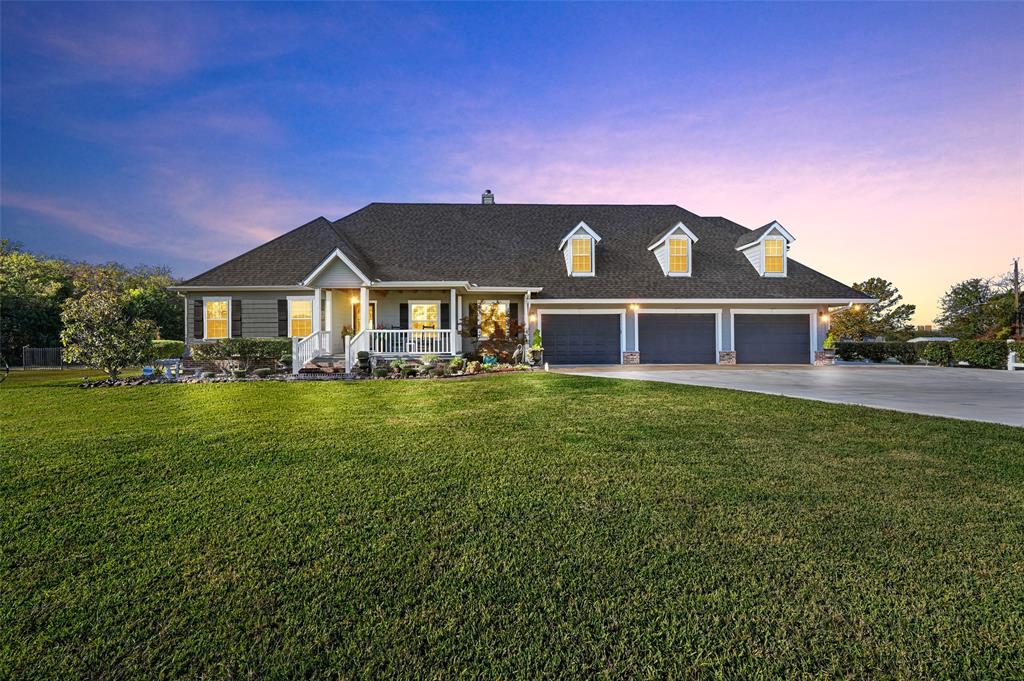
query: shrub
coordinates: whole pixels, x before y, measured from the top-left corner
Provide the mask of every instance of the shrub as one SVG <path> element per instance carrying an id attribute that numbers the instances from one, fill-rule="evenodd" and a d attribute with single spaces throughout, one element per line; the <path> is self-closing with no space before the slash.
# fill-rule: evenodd
<path id="1" fill-rule="evenodd" d="M 414 364 L 405 363 L 401 365 L 400 369 L 402 377 L 409 378 L 414 377 L 418 375 L 420 367 Z"/>
<path id="2" fill-rule="evenodd" d="M 908 365 L 916 363 L 918 356 L 918 350 L 915 344 L 903 342 L 889 342 L 884 344 L 886 347 L 886 352 L 888 356 L 896 359 L 902 364 Z"/>
<path id="3" fill-rule="evenodd" d="M 424 365 L 433 365 L 438 361 L 439 357 L 435 354 L 424 354 L 421 359 Z"/>
<path id="4" fill-rule="evenodd" d="M 403 364 L 402 360 L 398 359 L 390 361 L 389 366 L 392 372 L 396 372 L 396 373 L 400 371 Z"/>
<path id="5" fill-rule="evenodd" d="M 166 359 L 173 359 L 182 357 L 184 353 L 184 342 L 176 340 L 153 340 L 150 344 L 151 360 Z"/>
<path id="6" fill-rule="evenodd" d="M 61 341 L 64 347 L 66 361 L 77 362 L 105 371 L 111 379 L 116 379 L 119 373 L 127 367 L 144 363 L 151 352 L 151 342 L 156 333 L 156 326 L 151 320 L 133 319 L 123 298 L 115 292 L 107 290 L 88 291 L 78 298 L 70 298 L 63 303 Z"/>
<path id="7" fill-rule="evenodd" d="M 464 371 L 468 374 L 475 374 L 480 372 L 482 366 L 479 361 L 469 361 L 466 365 Z"/>
<path id="8" fill-rule="evenodd" d="M 920 357 L 930 363 L 942 366 L 947 366 L 951 363 L 953 358 L 952 351 L 948 342 L 929 342 L 924 344 L 919 353 Z"/>
<path id="9" fill-rule="evenodd" d="M 389 367 L 379 366 L 373 369 L 373 374 L 375 377 L 382 378 L 387 376 L 390 372 Z"/>
<path id="10" fill-rule="evenodd" d="M 230 371 L 232 378 L 244 378 L 246 375 L 246 371 L 243 369 L 234 369 Z"/>
<path id="11" fill-rule="evenodd" d="M 533 332 L 532 337 L 531 347 L 535 349 L 542 349 L 542 339 L 541 334 L 539 329 L 535 329 Z"/>
<path id="12" fill-rule="evenodd" d="M 364 360 L 368 360 L 370 357 L 370 353 L 367 351 L 358 351 L 356 354 L 357 359 L 361 361 Z"/>
<path id="13" fill-rule="evenodd" d="M 954 362 L 967 362 L 970 366 L 988 368 L 1005 368 L 1010 349 L 1005 341 L 991 340 L 960 340 L 949 344 Z"/>
<path id="14" fill-rule="evenodd" d="M 270 368 L 258 368 L 253 371 L 253 375 L 261 378 L 265 378 L 271 375 L 272 371 Z"/>
<path id="15" fill-rule="evenodd" d="M 279 360 L 282 364 L 290 366 L 292 362 L 292 356 L 290 352 L 286 354 L 283 354 Z"/>
<path id="16" fill-rule="evenodd" d="M 433 377 L 441 377 L 445 376 L 447 372 L 444 366 L 438 365 L 440 366 L 435 366 L 431 368 L 429 373 Z"/>
<path id="17" fill-rule="evenodd" d="M 891 358 L 895 359 L 904 364 L 913 364 L 917 359 L 917 349 L 913 344 L 902 342 L 869 343 L 865 342 L 841 342 L 836 344 L 836 356 L 843 361 L 852 361 L 865 360 L 873 362 L 881 362 Z"/>
<path id="18" fill-rule="evenodd" d="M 202 372 L 201 377 L 207 379 L 211 379 L 216 377 L 217 376 L 216 372 L 212 372 L 206 371 L 208 372 Z"/>
<path id="19" fill-rule="evenodd" d="M 455 357 L 450 360 L 448 365 L 449 369 L 454 372 L 460 371 L 463 367 L 466 361 L 459 357 Z"/>
<path id="20" fill-rule="evenodd" d="M 198 360 L 206 360 L 229 364 L 236 364 L 239 369 L 248 370 L 256 362 L 260 360 L 279 360 L 286 355 L 290 356 L 291 346 L 291 339 L 269 338 L 231 338 L 193 346 L 192 351 L 193 357 Z"/>

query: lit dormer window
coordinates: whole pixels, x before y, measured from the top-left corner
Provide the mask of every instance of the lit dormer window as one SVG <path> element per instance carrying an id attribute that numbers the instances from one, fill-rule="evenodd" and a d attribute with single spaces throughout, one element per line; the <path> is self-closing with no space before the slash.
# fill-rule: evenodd
<path id="1" fill-rule="evenodd" d="M 689 239 L 686 237 L 671 237 L 669 240 L 669 274 L 683 274 L 689 272 Z"/>
<path id="2" fill-rule="evenodd" d="M 581 222 L 564 237 L 559 245 L 559 249 L 563 251 L 567 272 L 570 276 L 579 277 L 594 276 L 596 271 L 595 264 L 595 252 L 596 244 L 602 239 L 585 222 Z"/>
<path id="3" fill-rule="evenodd" d="M 592 273 L 592 261 L 591 257 L 592 241 L 590 237 L 574 237 L 572 240 L 572 273 L 577 274 Z"/>
<path id="4" fill-rule="evenodd" d="M 750 231 L 740 236 L 737 241 L 736 250 L 742 253 L 762 277 L 786 277 L 788 269 L 788 248 L 794 237 L 779 224 L 776 220 L 757 229 Z"/>
<path id="5" fill-rule="evenodd" d="M 691 250 L 698 239 L 684 224 L 680 222 L 671 227 L 668 231 L 663 233 L 648 246 L 648 250 L 653 251 L 658 262 L 666 276 L 675 277 L 687 277 L 691 276 L 692 261 Z"/>
<path id="6" fill-rule="evenodd" d="M 771 238 L 764 241 L 764 265 L 765 273 L 784 273 L 785 269 L 785 240 L 781 238 Z"/>

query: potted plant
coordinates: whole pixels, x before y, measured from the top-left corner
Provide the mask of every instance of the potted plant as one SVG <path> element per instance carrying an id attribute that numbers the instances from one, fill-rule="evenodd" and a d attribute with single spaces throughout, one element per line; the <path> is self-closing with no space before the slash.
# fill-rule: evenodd
<path id="1" fill-rule="evenodd" d="M 535 329 L 533 333 L 531 345 L 527 353 L 530 363 L 535 365 L 540 363 L 543 355 L 542 339 L 539 329 Z"/>

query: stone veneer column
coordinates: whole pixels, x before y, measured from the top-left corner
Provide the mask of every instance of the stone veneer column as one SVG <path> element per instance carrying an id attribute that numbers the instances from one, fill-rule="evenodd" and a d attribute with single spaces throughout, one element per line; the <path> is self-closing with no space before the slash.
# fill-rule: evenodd
<path id="1" fill-rule="evenodd" d="M 719 354 L 719 364 L 724 365 L 736 365 L 736 351 L 720 351 Z"/>
<path id="2" fill-rule="evenodd" d="M 623 364 L 628 365 L 638 365 L 640 362 L 640 353 L 637 351 L 627 351 L 622 353 L 622 360 Z"/>

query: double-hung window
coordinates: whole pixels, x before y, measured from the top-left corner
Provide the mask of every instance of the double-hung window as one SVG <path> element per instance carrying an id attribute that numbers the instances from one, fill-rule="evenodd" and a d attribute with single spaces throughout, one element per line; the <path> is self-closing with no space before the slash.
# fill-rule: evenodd
<path id="1" fill-rule="evenodd" d="M 289 335 L 293 337 L 305 337 L 311 335 L 313 328 L 313 298 L 305 297 L 289 298 Z"/>
<path id="2" fill-rule="evenodd" d="M 439 303 L 435 302 L 418 302 L 410 304 L 410 327 L 414 330 L 436 330 L 438 327 L 439 313 Z"/>
<path id="3" fill-rule="evenodd" d="M 764 240 L 764 271 L 767 273 L 783 273 L 785 270 L 784 260 L 785 242 L 783 239 L 774 238 Z"/>
<path id="4" fill-rule="evenodd" d="M 230 337 L 230 298 L 208 298 L 204 300 L 205 334 L 206 339 L 221 339 Z"/>
<path id="5" fill-rule="evenodd" d="M 571 243 L 572 273 L 577 274 L 584 274 L 592 272 L 592 239 L 586 236 L 580 237 L 572 237 Z"/>
<path id="6" fill-rule="evenodd" d="M 689 239 L 685 237 L 671 237 L 669 240 L 669 274 L 685 274 L 689 272 Z"/>

